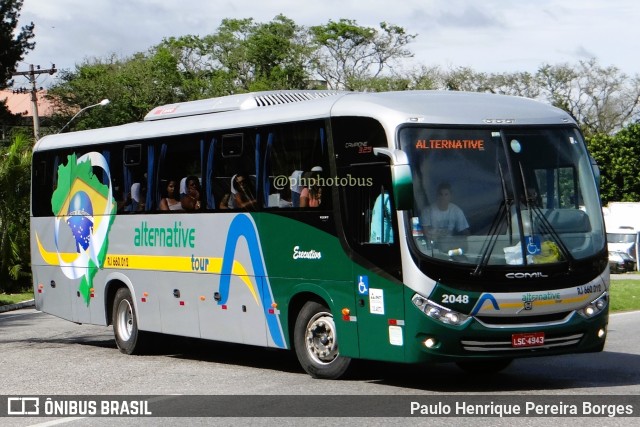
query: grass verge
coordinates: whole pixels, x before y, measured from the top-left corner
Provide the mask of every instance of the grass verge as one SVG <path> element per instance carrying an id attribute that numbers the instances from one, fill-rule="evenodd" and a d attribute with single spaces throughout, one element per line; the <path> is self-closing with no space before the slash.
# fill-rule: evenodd
<path id="1" fill-rule="evenodd" d="M 11 294 L 0 294 L 0 306 L 18 303 L 30 300 L 34 298 L 33 292 L 23 292 L 25 293 Z"/>
<path id="2" fill-rule="evenodd" d="M 636 280 L 612 280 L 610 288 L 610 311 L 613 312 L 625 311 L 640 310 L 640 281 Z"/>

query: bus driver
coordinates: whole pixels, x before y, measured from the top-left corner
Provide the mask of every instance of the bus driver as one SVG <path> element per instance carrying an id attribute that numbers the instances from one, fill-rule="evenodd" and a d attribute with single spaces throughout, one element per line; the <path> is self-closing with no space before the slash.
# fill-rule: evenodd
<path id="1" fill-rule="evenodd" d="M 451 202 L 452 195 L 451 186 L 448 182 L 442 182 L 437 189 L 437 198 L 436 203 L 426 208 L 423 213 L 421 219 L 425 235 L 429 241 L 437 241 L 444 237 L 451 236 L 465 236 L 469 234 L 469 225 L 462 209 L 455 204 Z"/>

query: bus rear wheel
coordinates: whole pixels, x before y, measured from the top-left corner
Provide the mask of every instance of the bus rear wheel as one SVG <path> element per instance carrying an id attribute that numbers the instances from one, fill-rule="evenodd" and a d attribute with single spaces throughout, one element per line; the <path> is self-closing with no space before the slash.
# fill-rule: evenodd
<path id="1" fill-rule="evenodd" d="M 127 354 L 140 354 L 144 352 L 147 346 L 148 338 L 148 333 L 139 330 L 137 324 L 137 318 L 131 294 L 128 288 L 120 288 L 116 293 L 113 304 L 112 317 L 112 321 L 116 343 L 121 352 Z"/>
<path id="2" fill-rule="evenodd" d="M 456 363 L 460 369 L 470 374 L 479 375 L 497 373 L 507 368 L 512 363 L 513 359 L 496 359 L 494 360 L 477 360 L 461 361 Z"/>
<path id="3" fill-rule="evenodd" d="M 314 378 L 325 379 L 337 379 L 345 373 L 352 359 L 340 356 L 335 324 L 331 312 L 323 305 L 309 300 L 302 308 L 297 317 L 294 330 L 294 346 L 298 360 L 305 371 Z"/>

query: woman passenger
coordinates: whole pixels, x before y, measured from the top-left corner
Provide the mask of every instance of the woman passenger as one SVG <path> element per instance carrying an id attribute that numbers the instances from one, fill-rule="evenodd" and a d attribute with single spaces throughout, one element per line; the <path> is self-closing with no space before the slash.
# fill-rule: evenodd
<path id="1" fill-rule="evenodd" d="M 197 211 L 201 209 L 200 197 L 201 193 L 200 180 L 195 176 L 189 176 L 186 180 L 186 195 L 182 198 L 181 203 L 183 209 L 187 211 Z"/>
<path id="2" fill-rule="evenodd" d="M 160 210 L 167 211 L 167 210 L 174 211 L 178 211 L 182 210 L 182 206 L 177 192 L 177 181 L 172 179 L 168 181 L 166 187 L 163 191 L 162 197 L 160 203 Z"/>

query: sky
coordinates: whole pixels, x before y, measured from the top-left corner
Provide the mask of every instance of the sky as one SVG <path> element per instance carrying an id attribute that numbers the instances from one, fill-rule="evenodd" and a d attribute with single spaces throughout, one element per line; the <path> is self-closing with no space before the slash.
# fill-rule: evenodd
<path id="1" fill-rule="evenodd" d="M 404 64 L 405 69 L 422 66 L 438 66 L 444 69 L 467 67 L 484 72 L 534 72 L 543 64 L 575 63 L 595 57 L 602 66 L 614 66 L 631 76 L 640 75 L 640 24 L 640 0 L 325 0 L 321 1 L 293 0 L 24 0 L 19 26 L 34 22 L 36 46 L 18 66 L 18 71 L 29 70 L 29 64 L 72 70 L 86 59 L 105 58 L 113 54 L 122 57 L 145 51 L 170 36 L 195 35 L 202 36 L 214 33 L 224 18 L 253 18 L 255 22 L 267 23 L 280 13 L 303 26 L 321 25 L 344 18 L 354 20 L 361 26 L 378 27 L 381 22 L 398 25 L 417 38 L 408 46 L 415 56 Z M 38 85 L 49 86 L 56 77 L 42 74 L 38 79 Z M 25 77 L 17 77 L 13 87 L 26 85 Z"/>

